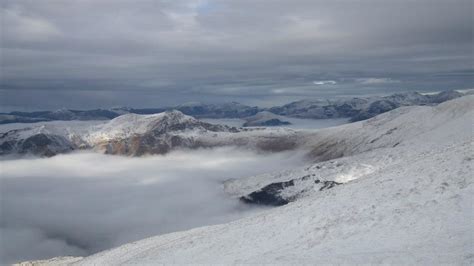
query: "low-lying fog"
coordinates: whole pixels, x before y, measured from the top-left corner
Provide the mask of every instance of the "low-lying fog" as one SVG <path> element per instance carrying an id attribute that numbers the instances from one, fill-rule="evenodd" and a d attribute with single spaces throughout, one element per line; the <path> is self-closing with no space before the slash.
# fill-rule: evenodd
<path id="1" fill-rule="evenodd" d="M 222 189 L 222 182 L 227 179 L 247 176 L 299 166 L 304 163 L 302 154 L 295 153 L 261 154 L 230 148 L 219 148 L 206 150 L 188 151 L 176 151 L 164 156 L 154 156 L 137 158 L 103 155 L 89 152 L 55 156 L 51 158 L 6 160 L 0 162 L 1 215 L 0 220 L 0 263 L 8 263 L 18 261 L 68 255 L 83 256 L 146 237 L 205 225 L 225 222 L 242 217 L 258 210 L 226 195 Z"/>

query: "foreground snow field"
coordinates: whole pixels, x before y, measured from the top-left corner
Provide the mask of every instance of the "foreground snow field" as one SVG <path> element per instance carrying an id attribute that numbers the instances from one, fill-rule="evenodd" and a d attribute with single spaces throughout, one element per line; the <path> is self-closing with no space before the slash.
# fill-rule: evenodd
<path id="1" fill-rule="evenodd" d="M 255 215 L 225 224 L 204 227 L 154 237 L 128 244 L 74 261 L 71 257 L 62 262 L 77 265 L 100 265 L 178 263 L 279 263 L 283 264 L 324 263 L 346 263 L 443 264 L 474 264 L 474 200 L 473 173 L 474 96 L 467 96 L 432 107 L 410 107 L 398 109 L 366 121 L 323 130 L 312 136 L 317 139 L 307 143 L 317 161 L 307 167 L 229 181 L 225 185 L 227 192 L 238 197 L 257 190 L 268 184 L 311 176 L 282 191 L 282 195 L 290 195 L 293 200 L 287 205 L 267 210 Z M 320 192 L 320 185 L 315 183 L 315 179 L 336 181 L 342 184 Z M 62 261 L 58 257 L 53 263 Z"/>

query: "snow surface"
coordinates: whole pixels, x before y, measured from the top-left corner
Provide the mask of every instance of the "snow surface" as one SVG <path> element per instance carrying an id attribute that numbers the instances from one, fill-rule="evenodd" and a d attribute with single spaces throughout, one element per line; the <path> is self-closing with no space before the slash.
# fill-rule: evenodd
<path id="1" fill-rule="evenodd" d="M 81 259 L 74 263 L 78 265 L 154 264 L 159 263 L 275 263 L 286 264 L 362 263 L 425 264 L 474 264 L 474 217 L 473 154 L 474 96 L 467 96 L 432 107 L 415 107 L 401 108 L 366 121 L 318 131 L 313 137 L 312 148 L 319 152 L 318 145 L 331 145 L 337 152 L 325 153 L 326 159 L 332 157 L 337 159 L 316 163 L 305 168 L 231 181 L 227 185 L 227 190 L 235 195 L 244 194 L 276 180 L 289 180 L 307 172 L 317 174 L 327 180 L 337 180 L 345 183 L 328 190 L 308 190 L 294 202 L 282 207 L 272 209 L 251 217 L 224 224 L 193 229 L 150 238 L 128 244 Z M 305 183 L 304 188 L 311 188 L 311 184 Z"/>
<path id="2" fill-rule="evenodd" d="M 126 138 L 136 134 L 145 134 L 161 123 L 162 123 L 163 119 L 170 117 L 176 118 L 176 123 L 183 123 L 187 121 L 194 120 L 194 118 L 182 114 L 178 112 L 163 112 L 161 113 L 148 115 L 126 114 L 113 119 L 107 123 L 99 126 L 97 130 L 91 133 L 89 138 L 94 142 L 119 138 L 120 139 Z"/>
<path id="3" fill-rule="evenodd" d="M 28 261 L 20 263 L 13 265 L 24 266 L 37 266 L 42 265 L 57 266 L 70 264 L 78 261 L 82 259 L 82 257 L 76 257 L 67 256 L 63 257 L 58 257 L 50 259 L 42 260 Z"/>
<path id="4" fill-rule="evenodd" d="M 0 133 L 4 133 L 12 130 L 25 129 L 49 128 L 53 130 L 53 128 L 57 128 L 59 130 L 66 130 L 77 132 L 77 134 L 83 134 L 88 132 L 96 126 L 107 123 L 109 121 L 100 120 L 96 120 L 80 121 L 74 120 L 72 121 L 50 121 L 46 122 L 24 123 L 16 123 L 4 124 L 0 125 Z"/>

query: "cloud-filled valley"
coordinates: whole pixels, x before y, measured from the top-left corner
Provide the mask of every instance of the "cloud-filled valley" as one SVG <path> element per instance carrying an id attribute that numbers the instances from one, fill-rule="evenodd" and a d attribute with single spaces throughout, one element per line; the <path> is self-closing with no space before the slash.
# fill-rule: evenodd
<path id="1" fill-rule="evenodd" d="M 94 153 L 76 153 L 44 159 L 35 158 L 1 161 L 0 166 L 2 173 L 0 181 L 1 199 L 1 255 L 3 262 L 8 262 L 68 255 L 82 256 L 121 244 L 154 235 L 233 220 L 260 209 L 247 206 L 225 194 L 222 189 L 222 182 L 230 178 L 237 178 L 299 166 L 305 162 L 301 153 L 258 154 L 233 148 L 218 148 L 193 151 L 176 151 L 164 156 L 153 156 L 138 158 L 105 155 Z"/>

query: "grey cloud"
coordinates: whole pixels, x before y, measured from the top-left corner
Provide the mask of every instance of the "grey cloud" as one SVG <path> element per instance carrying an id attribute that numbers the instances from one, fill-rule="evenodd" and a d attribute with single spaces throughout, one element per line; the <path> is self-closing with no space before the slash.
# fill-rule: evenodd
<path id="1" fill-rule="evenodd" d="M 396 80 L 391 78 L 379 77 L 381 78 L 361 78 L 357 79 L 357 83 L 358 82 L 365 85 L 374 85 L 385 84 L 398 83 L 402 82 L 400 80 Z"/>
<path id="2" fill-rule="evenodd" d="M 349 91 L 340 86 L 339 95 L 359 90 L 363 94 L 365 89 L 356 78 L 383 77 L 401 81 L 396 88 L 379 83 L 379 93 L 396 89 L 418 90 L 472 88 L 473 78 L 468 76 L 458 79 L 449 78 L 449 73 L 473 71 L 472 0 L 374 1 L 262 1 L 216 1 L 212 0 L 180 1 L 81 1 L 69 2 L 49 0 L 45 1 L 3 1 L 1 6 L 3 35 L 1 39 L 2 59 L 2 82 L 0 90 L 34 90 L 43 102 L 48 100 L 56 105 L 60 103 L 59 91 L 79 91 L 91 98 L 109 90 L 108 98 L 116 98 L 113 92 L 122 90 L 131 94 L 144 90 L 162 100 L 151 102 L 146 96 L 129 103 L 150 105 L 176 100 L 186 93 L 198 100 L 221 101 L 225 96 L 232 101 L 240 91 L 239 98 L 244 101 L 274 97 L 275 90 L 279 97 L 283 96 L 279 87 L 295 88 L 295 94 L 286 88 L 287 96 L 300 93 L 298 87 L 305 86 L 315 80 L 353 81 Z M 8 104 L 19 107 L 25 104 L 25 99 L 11 95 Z M 334 93 L 307 89 L 307 97 L 319 97 Z M 82 99 L 77 99 L 72 105 L 89 105 Z M 127 105 L 127 97 L 115 100 Z M 445 76 L 433 81 L 430 76 Z M 106 100 L 96 104 L 110 105 Z"/>

